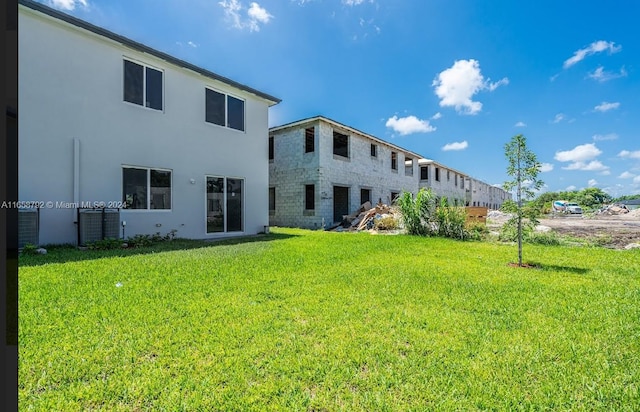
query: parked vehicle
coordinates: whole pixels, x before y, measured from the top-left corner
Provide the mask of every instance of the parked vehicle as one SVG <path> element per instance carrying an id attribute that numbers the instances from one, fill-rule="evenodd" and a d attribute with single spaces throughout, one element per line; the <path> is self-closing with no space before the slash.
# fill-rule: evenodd
<path id="1" fill-rule="evenodd" d="M 570 202 L 563 200 L 557 200 L 552 203 L 553 212 L 557 213 L 576 214 L 582 214 L 582 209 L 578 204 L 574 202 Z"/>

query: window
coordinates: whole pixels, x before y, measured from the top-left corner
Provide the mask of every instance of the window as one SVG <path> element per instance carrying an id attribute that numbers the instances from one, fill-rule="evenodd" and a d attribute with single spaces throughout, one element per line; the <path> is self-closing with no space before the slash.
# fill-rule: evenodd
<path id="1" fill-rule="evenodd" d="M 221 177 L 213 177 L 207 176 L 206 191 L 207 206 L 206 225 L 206 233 L 233 232 L 243 231 L 243 191 L 244 179 Z"/>
<path id="2" fill-rule="evenodd" d="M 435 170 L 435 180 L 439 182 L 440 180 L 440 168 L 436 167 Z"/>
<path id="3" fill-rule="evenodd" d="M 348 158 L 349 156 L 349 138 L 347 135 L 334 131 L 333 134 L 333 154 L 336 155 Z"/>
<path id="4" fill-rule="evenodd" d="M 447 170 L 447 181 L 450 181 L 450 172 L 451 171 Z"/>
<path id="5" fill-rule="evenodd" d="M 463 190 L 464 188 L 464 183 L 465 179 L 462 175 L 461 177 L 460 186 Z"/>
<path id="6" fill-rule="evenodd" d="M 392 170 L 396 170 L 398 169 L 397 160 L 397 153 L 392 151 L 391 154 L 391 168 Z"/>
<path id="7" fill-rule="evenodd" d="M 372 143 L 371 146 L 371 157 L 377 157 L 377 150 L 378 146 L 377 145 Z"/>
<path id="8" fill-rule="evenodd" d="M 428 180 L 429 176 L 429 170 L 428 166 L 422 166 L 420 169 L 420 179 L 423 180 Z"/>
<path id="9" fill-rule="evenodd" d="M 308 210 L 314 210 L 315 208 L 315 185 L 311 184 L 312 185 L 305 185 L 305 209 Z"/>
<path id="10" fill-rule="evenodd" d="M 366 203 L 371 201 L 371 189 L 367 189 L 363 188 L 361 189 L 360 200 L 360 204 L 362 205 Z"/>
<path id="11" fill-rule="evenodd" d="M 397 199 L 399 196 L 399 192 L 391 192 L 391 202 L 394 203 Z"/>
<path id="12" fill-rule="evenodd" d="M 405 158 L 405 175 L 408 176 L 413 176 L 413 159 L 409 158 Z"/>
<path id="13" fill-rule="evenodd" d="M 268 158 L 270 160 L 274 160 L 274 136 L 269 136 Z"/>
<path id="14" fill-rule="evenodd" d="M 123 95 L 124 101 L 132 103 L 157 110 L 163 110 L 163 72 L 159 70 L 124 59 L 124 86 Z"/>
<path id="15" fill-rule="evenodd" d="M 244 112 L 245 108 L 244 101 L 229 95 L 206 88 L 205 89 L 205 121 L 209 123 L 242 131 L 245 131 L 244 120 L 245 114 Z"/>
<path id="16" fill-rule="evenodd" d="M 456 174 L 454 174 L 454 186 L 457 187 L 458 187 L 458 175 Z"/>
<path id="17" fill-rule="evenodd" d="M 171 209 L 171 171 L 165 170 L 145 168 L 123 167 L 123 199 L 128 209 L 167 210 Z"/>
<path id="18" fill-rule="evenodd" d="M 314 151 L 315 129 L 314 127 L 310 127 L 305 129 L 305 153 L 315 152 Z"/>
<path id="19" fill-rule="evenodd" d="M 268 200 L 269 202 L 269 210 L 270 212 L 274 212 L 276 207 L 276 196 L 275 187 L 270 187 L 269 190 L 268 194 L 269 196 Z"/>

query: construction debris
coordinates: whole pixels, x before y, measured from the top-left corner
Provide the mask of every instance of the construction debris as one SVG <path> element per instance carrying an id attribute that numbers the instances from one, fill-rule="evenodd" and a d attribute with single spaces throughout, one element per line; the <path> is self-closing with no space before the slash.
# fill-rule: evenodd
<path id="1" fill-rule="evenodd" d="M 620 204 L 611 204 L 600 209 L 596 214 L 601 215 L 617 215 L 626 214 L 630 212 L 626 205 Z"/>
<path id="2" fill-rule="evenodd" d="M 328 230 L 341 231 L 347 230 L 356 231 L 375 229 L 376 223 L 382 219 L 386 219 L 390 218 L 398 222 L 400 216 L 399 212 L 395 207 L 391 207 L 383 203 L 379 203 L 373 207 L 370 202 L 365 202 L 352 214 L 348 215 L 344 215 L 341 223 L 328 228 Z"/>

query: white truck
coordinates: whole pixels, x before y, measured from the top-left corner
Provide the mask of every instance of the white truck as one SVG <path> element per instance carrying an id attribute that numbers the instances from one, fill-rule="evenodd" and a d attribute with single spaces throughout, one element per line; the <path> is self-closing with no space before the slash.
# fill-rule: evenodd
<path id="1" fill-rule="evenodd" d="M 554 213 L 577 214 L 582 214 L 582 210 L 580 206 L 576 203 L 563 200 L 557 200 L 552 202 L 552 206 Z"/>

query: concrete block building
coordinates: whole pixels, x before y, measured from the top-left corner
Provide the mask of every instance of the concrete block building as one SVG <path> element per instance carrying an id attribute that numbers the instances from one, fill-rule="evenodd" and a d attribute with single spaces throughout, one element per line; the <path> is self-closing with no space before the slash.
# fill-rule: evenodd
<path id="1" fill-rule="evenodd" d="M 273 226 L 286 226 L 316 229 L 325 228 L 342 221 L 343 216 L 353 213 L 365 202 L 391 204 L 403 190 L 416 194 L 420 188 L 431 188 L 437 197 L 446 197 L 456 204 L 469 206 L 474 205 L 498 208 L 510 195 L 502 189 L 493 187 L 454 169 L 366 133 L 322 116 L 317 116 L 271 128 L 269 134 L 269 223 Z"/>

